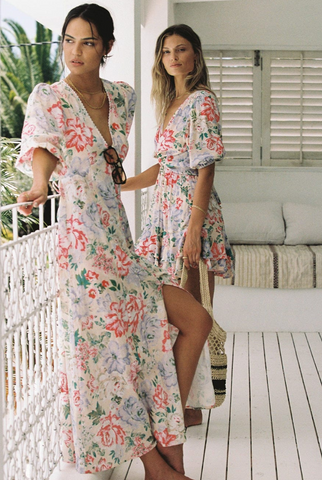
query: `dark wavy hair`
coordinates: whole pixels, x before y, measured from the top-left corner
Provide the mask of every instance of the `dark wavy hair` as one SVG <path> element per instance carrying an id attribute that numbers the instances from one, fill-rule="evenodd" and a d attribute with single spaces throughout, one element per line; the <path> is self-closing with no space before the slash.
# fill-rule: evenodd
<path id="1" fill-rule="evenodd" d="M 106 51 L 110 51 L 110 43 L 115 41 L 114 32 L 114 22 L 108 10 L 94 3 L 90 4 L 85 3 L 74 8 L 67 14 L 62 28 L 61 37 L 63 43 L 67 27 L 70 21 L 76 18 L 80 18 L 88 22 L 92 30 L 93 24 L 96 28 L 98 33 L 101 38 Z M 107 56 L 103 56 L 101 60 L 101 65 L 104 65 Z"/>
<path id="2" fill-rule="evenodd" d="M 193 29 L 187 25 L 183 24 L 177 24 L 169 27 L 162 32 L 158 38 L 156 43 L 154 64 L 152 70 L 152 84 L 151 99 L 155 104 L 158 123 L 162 121 L 163 117 L 175 95 L 175 86 L 174 77 L 168 74 L 163 64 L 162 59 L 163 47 L 165 39 L 173 35 L 178 35 L 190 42 L 196 56 L 193 71 L 189 73 L 185 79 L 185 87 L 187 91 L 191 92 L 195 90 L 204 89 L 211 91 L 208 70 L 203 55 L 201 43 L 199 36 L 195 33 Z"/>

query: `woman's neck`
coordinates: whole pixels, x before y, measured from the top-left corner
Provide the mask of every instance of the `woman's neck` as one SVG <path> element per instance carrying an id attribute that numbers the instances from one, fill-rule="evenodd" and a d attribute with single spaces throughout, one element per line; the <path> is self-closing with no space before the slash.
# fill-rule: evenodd
<path id="1" fill-rule="evenodd" d="M 175 80 L 175 98 L 178 98 L 176 99 L 183 97 L 188 91 L 186 87 L 186 83 L 185 81 L 186 77 L 184 76 L 181 77 L 177 76 L 176 76 L 174 80 Z"/>
<path id="2" fill-rule="evenodd" d="M 75 75 L 69 74 L 66 79 L 71 81 L 72 84 L 78 89 L 84 93 L 89 93 L 93 92 L 102 91 L 102 82 L 99 76 L 94 76 L 88 77 L 79 75 Z"/>

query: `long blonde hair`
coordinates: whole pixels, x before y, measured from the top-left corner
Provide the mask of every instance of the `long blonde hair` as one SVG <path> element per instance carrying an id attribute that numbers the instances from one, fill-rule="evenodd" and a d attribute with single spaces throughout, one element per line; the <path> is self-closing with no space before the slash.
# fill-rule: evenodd
<path id="1" fill-rule="evenodd" d="M 168 74 L 162 62 L 164 39 L 173 35 L 178 35 L 190 42 L 196 55 L 195 63 L 193 71 L 189 73 L 185 79 L 185 89 L 189 92 L 202 89 L 211 90 L 208 71 L 203 55 L 201 43 L 199 36 L 188 25 L 182 24 L 178 24 L 169 27 L 160 34 L 156 43 L 154 64 L 152 70 L 152 82 L 151 101 L 155 104 L 156 116 L 158 124 L 162 123 L 163 119 L 168 108 L 175 96 L 175 88 L 174 77 Z"/>

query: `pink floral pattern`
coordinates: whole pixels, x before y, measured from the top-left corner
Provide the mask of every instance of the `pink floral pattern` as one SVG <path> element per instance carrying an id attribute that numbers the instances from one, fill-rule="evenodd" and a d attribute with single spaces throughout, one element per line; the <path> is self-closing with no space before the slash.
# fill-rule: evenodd
<path id="1" fill-rule="evenodd" d="M 39 146 L 55 152 L 58 162 L 53 177 L 59 180 L 61 194 L 59 212 L 58 260 L 60 267 L 60 286 L 61 316 L 59 326 L 59 340 L 61 367 L 61 415 L 63 460 L 76 463 L 76 468 L 81 473 L 100 472 L 152 450 L 157 437 L 165 445 L 179 444 L 185 440 L 183 417 L 166 313 L 162 295 L 162 284 L 171 280 L 164 272 L 135 254 L 128 224 L 120 195 L 120 187 L 115 185 L 111 176 L 112 169 L 105 161 L 103 153 L 107 145 L 75 93 L 62 81 L 51 86 L 43 84 L 37 85 L 29 100 L 20 156 L 16 166 L 31 175 L 33 150 Z M 110 127 L 113 143 L 121 158 L 125 158 L 128 148 L 127 137 L 134 113 L 135 93 L 129 85 L 104 81 L 110 105 Z"/>
<path id="2" fill-rule="evenodd" d="M 85 123 L 80 122 L 79 118 L 74 119 L 70 118 L 66 120 L 66 129 L 65 133 L 66 137 L 66 148 L 75 148 L 78 153 L 84 150 L 87 144 L 93 147 L 93 141 L 92 128 L 88 127 Z"/>
<path id="3" fill-rule="evenodd" d="M 220 116 L 218 106 L 216 100 L 213 95 L 206 95 L 203 102 L 201 106 L 200 114 L 201 116 L 203 115 L 207 117 L 207 121 L 209 122 L 213 122 L 214 121 L 218 123 L 220 120 Z"/>

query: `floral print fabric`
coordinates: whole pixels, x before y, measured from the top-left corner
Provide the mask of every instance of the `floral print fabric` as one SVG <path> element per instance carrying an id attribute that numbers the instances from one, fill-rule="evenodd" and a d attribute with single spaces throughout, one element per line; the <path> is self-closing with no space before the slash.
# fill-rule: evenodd
<path id="1" fill-rule="evenodd" d="M 185 237 L 189 223 L 195 187 L 198 179 L 198 170 L 207 166 L 222 158 L 224 154 L 224 147 L 222 142 L 219 111 L 215 95 L 208 91 L 202 90 L 193 93 L 184 101 L 170 120 L 163 132 L 161 125 L 157 130 L 155 142 L 156 148 L 155 156 L 160 166 L 159 174 L 156 182 L 146 225 L 136 245 L 136 252 L 145 257 L 151 262 L 161 267 L 174 277 L 180 277 L 182 269 L 182 254 Z M 216 275 L 226 278 L 232 276 L 232 252 L 225 232 L 220 200 L 214 187 L 211 193 L 208 211 L 202 229 L 202 251 L 201 255 L 207 265 L 208 269 L 214 271 Z"/>
<path id="2" fill-rule="evenodd" d="M 219 111 L 215 95 L 208 91 L 203 90 L 192 93 L 175 112 L 163 132 L 161 125 L 157 130 L 155 142 L 156 148 L 155 156 L 160 166 L 159 174 L 156 182 L 146 225 L 136 245 L 136 252 L 155 265 L 160 267 L 178 281 L 181 276 L 183 264 L 182 255 L 185 238 L 190 218 L 195 188 L 198 178 L 198 170 L 207 166 L 222 158 L 224 154 L 224 147 L 222 142 Z M 208 270 L 213 270 L 215 274 L 228 279 L 233 273 L 231 249 L 225 231 L 220 200 L 213 186 L 208 209 L 201 232 L 202 240 L 202 249 L 201 256 L 206 263 Z M 212 408 L 215 403 L 214 389 L 211 380 L 211 370 L 209 350 L 207 344 L 202 352 L 186 406 L 193 408 Z"/>
<path id="3" fill-rule="evenodd" d="M 154 447 L 156 438 L 163 445 L 174 445 L 184 442 L 184 423 L 167 318 L 162 295 L 162 285 L 169 282 L 168 276 L 135 254 L 124 208 L 120 198 L 120 187 L 114 184 L 111 174 L 113 167 L 105 162 L 103 152 L 107 145 L 74 91 L 63 81 L 51 85 L 39 84 L 30 97 L 23 132 L 21 154 L 16 166 L 31 175 L 33 150 L 38 147 L 46 148 L 59 159 L 53 177 L 59 180 L 61 194 L 59 212 L 58 256 L 60 275 L 60 303 L 59 342 L 61 366 L 61 415 L 63 460 L 75 463 L 79 473 L 91 473 L 111 468 L 126 460 L 143 455 Z M 103 81 L 109 99 L 109 122 L 113 143 L 121 159 L 125 158 L 128 148 L 127 138 L 134 114 L 135 92 L 126 84 Z"/>

